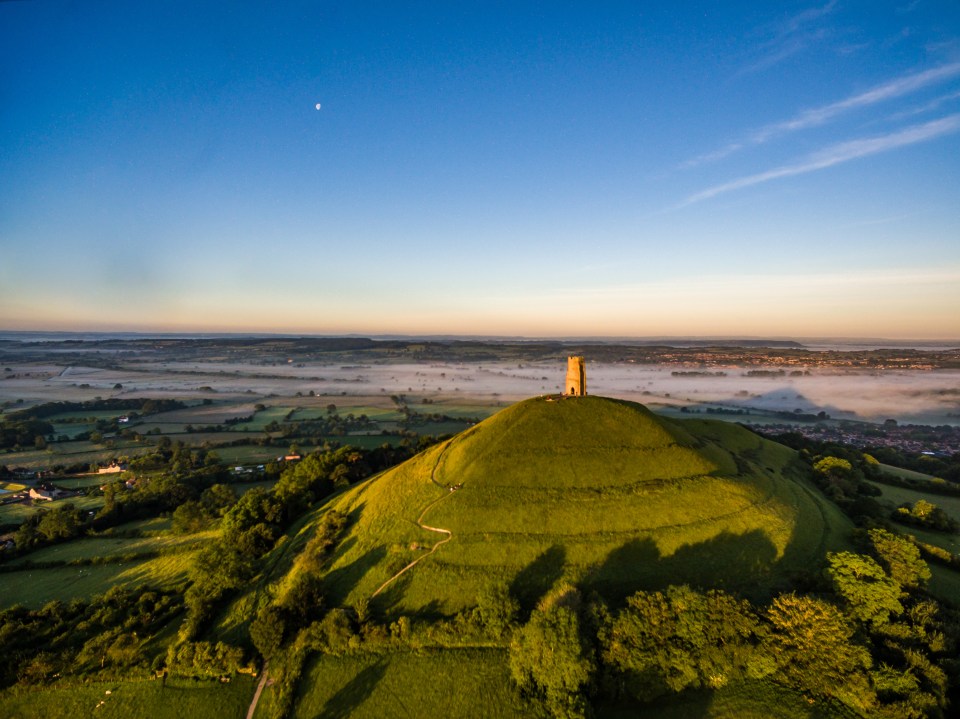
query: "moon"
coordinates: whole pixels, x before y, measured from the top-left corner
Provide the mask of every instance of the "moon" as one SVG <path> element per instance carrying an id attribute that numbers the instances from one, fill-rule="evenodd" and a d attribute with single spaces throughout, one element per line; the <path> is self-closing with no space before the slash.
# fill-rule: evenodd
<path id="1" fill-rule="evenodd" d="M 317 103 L 315 106 L 315 109 L 319 111 L 321 108 L 321 103 Z"/>

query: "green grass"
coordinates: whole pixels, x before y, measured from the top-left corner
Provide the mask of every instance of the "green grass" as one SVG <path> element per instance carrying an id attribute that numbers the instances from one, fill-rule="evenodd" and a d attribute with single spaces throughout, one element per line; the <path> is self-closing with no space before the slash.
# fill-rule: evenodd
<path id="1" fill-rule="evenodd" d="M 79 435 L 85 432 L 91 432 L 95 430 L 95 423 L 53 423 L 53 434 L 57 437 L 66 436 L 69 440 L 73 440 Z"/>
<path id="2" fill-rule="evenodd" d="M 403 415 L 394 407 L 377 407 L 362 405 L 358 406 L 342 405 L 338 402 L 338 414 L 345 415 L 351 413 L 358 417 L 362 415 L 366 415 L 370 419 L 377 422 L 392 421 L 399 421 L 403 419 Z"/>
<path id="3" fill-rule="evenodd" d="M 228 683 L 168 678 L 164 687 L 159 679 L 141 679 L 107 682 L 102 681 L 79 684 L 59 682 L 49 687 L 33 689 L 12 689 L 0 692 L 0 705 L 4 719 L 75 719 L 79 717 L 96 717 L 100 719 L 180 719 L 185 716 L 194 719 L 243 719 L 255 689 L 255 680 L 244 676 L 236 676 Z"/>
<path id="4" fill-rule="evenodd" d="M 716 691 L 690 691 L 677 696 L 666 697 L 647 705 L 598 707 L 596 716 L 605 719 L 686 719 L 693 717 L 700 719 L 856 719 L 856 713 L 834 702 L 826 703 L 809 699 L 798 692 L 768 681 L 750 681 L 731 685 Z"/>
<path id="5" fill-rule="evenodd" d="M 636 404 L 590 397 L 556 402 L 529 400 L 504 410 L 492 418 L 331 502 L 355 520 L 335 554 L 326 582 L 333 601 L 346 604 L 371 594 L 386 580 L 443 538 L 417 526 L 416 521 L 431 502 L 437 502 L 422 519 L 426 524 L 451 530 L 454 538 L 406 574 L 375 601 L 398 612 L 415 612 L 426 607 L 449 614 L 471 605 L 478 590 L 495 578 L 523 588 L 530 602 L 563 575 L 618 601 L 630 592 L 680 583 L 740 590 L 758 595 L 790 573 L 807 569 L 829 549 L 846 547 L 850 521 L 791 469 L 794 453 L 732 424 L 702 420 L 680 423 L 659 418 Z M 463 485 L 455 493 L 431 483 L 432 473 L 441 485 Z"/>
<path id="6" fill-rule="evenodd" d="M 888 503 L 892 508 L 904 503 L 912 504 L 921 499 L 931 502 L 942 509 L 960 523 L 960 497 L 935 494 L 901 487 L 892 486 L 880 483 L 870 482 L 873 486 L 878 488 L 883 492 L 878 501 Z"/>
<path id="7" fill-rule="evenodd" d="M 293 716 L 298 719 L 328 716 L 379 719 L 386 717 L 443 717 L 447 719 L 471 719 L 481 716 L 491 719 L 533 717 L 539 716 L 518 697 L 510 681 L 505 650 L 422 650 L 383 655 L 365 655 L 341 657 L 321 656 L 314 659 L 308 666 L 301 681 L 299 697 Z M 258 708 L 257 717 L 265 717 L 272 700 L 272 690 L 267 690 L 262 698 L 263 712 Z"/>
<path id="8" fill-rule="evenodd" d="M 88 511 L 96 511 L 103 506 L 105 499 L 101 496 L 95 496 L 89 497 L 81 495 L 52 501 L 39 501 L 29 505 L 23 502 L 0 505 L 0 524 L 19 524 L 36 512 L 61 507 L 68 503 L 81 510 Z"/>
<path id="9" fill-rule="evenodd" d="M 510 680 L 505 649 L 436 649 L 382 654 L 365 654 L 341 657 L 318 656 L 309 662 L 300 684 L 297 703 L 292 716 L 296 719 L 328 716 L 373 717 L 433 716 L 456 717 L 542 717 L 541 709 L 518 696 Z M 856 714 L 836 704 L 810 700 L 798 692 L 767 681 L 750 681 L 714 691 L 687 692 L 677 696 L 670 696 L 648 705 L 598 705 L 594 715 L 600 719 L 688 719 L 855 719 Z M 273 702 L 272 689 L 263 693 L 256 717 L 267 717 Z"/>
<path id="10" fill-rule="evenodd" d="M 214 450 L 224 463 L 229 466 L 256 464 L 264 464 L 285 453 L 284 448 L 273 446 L 264 446 L 251 444 L 228 447 L 219 447 Z"/>
<path id="11" fill-rule="evenodd" d="M 928 588 L 933 596 L 954 605 L 960 604 L 960 573 L 956 570 L 931 562 L 929 564 L 932 576 L 928 584 Z"/>
<path id="12" fill-rule="evenodd" d="M 234 425 L 234 431 L 262 431 L 265 426 L 275 421 L 279 423 L 284 422 L 287 414 L 297 407 L 287 406 L 270 406 L 263 410 L 255 413 L 251 421 Z"/>
<path id="13" fill-rule="evenodd" d="M 30 608 L 38 608 L 53 600 L 68 602 L 74 599 L 88 599 L 92 596 L 105 593 L 112 586 L 136 587 L 145 585 L 160 588 L 171 588 L 181 586 L 186 580 L 194 550 L 186 550 L 179 553 L 131 561 L 80 566 L 62 566 L 44 569 L 27 568 L 17 571 L 0 573 L 0 595 L 4 607 L 20 604 Z"/>
<path id="14" fill-rule="evenodd" d="M 172 535 L 135 538 L 100 536 L 102 537 L 79 538 L 65 543 L 40 549 L 6 563 L 6 566 L 17 566 L 29 562 L 70 562 L 80 560 L 106 559 L 134 554 L 181 551 L 187 548 L 194 548 L 215 537 L 217 532 L 211 530 L 187 535 Z"/>
<path id="15" fill-rule="evenodd" d="M 496 412 L 497 408 L 489 405 L 467 404 L 459 404 L 442 400 L 427 404 L 412 403 L 409 406 L 414 410 L 421 413 L 428 414 L 436 413 L 456 418 L 470 419 L 475 418 L 485 419 Z"/>
<path id="16" fill-rule="evenodd" d="M 920 480 L 930 480 L 934 478 L 933 475 L 926 474 L 920 472 L 881 463 L 880 468 L 884 473 L 907 479 Z"/>
<path id="17" fill-rule="evenodd" d="M 26 504 L 22 502 L 0 505 L 0 524 L 14 524 L 18 525 L 38 510 L 38 507 Z"/>
<path id="18" fill-rule="evenodd" d="M 365 449 L 374 449 L 386 444 L 398 445 L 403 438 L 395 436 L 376 434 L 363 435 L 359 434 L 352 434 L 345 436 L 328 436 L 323 438 L 332 443 L 337 443 L 341 446 L 349 445 Z"/>
<path id="19" fill-rule="evenodd" d="M 454 434 L 462 431 L 470 426 L 469 422 L 457 420 L 455 421 L 432 422 L 412 423 L 407 425 L 408 429 L 422 435 L 429 435 L 438 436 Z"/>
<path id="20" fill-rule="evenodd" d="M 99 487 L 108 482 L 117 479 L 118 475 L 104 474 L 105 475 L 95 474 L 94 475 L 59 478 L 54 480 L 56 486 L 66 489 L 84 489 L 92 487 Z"/>

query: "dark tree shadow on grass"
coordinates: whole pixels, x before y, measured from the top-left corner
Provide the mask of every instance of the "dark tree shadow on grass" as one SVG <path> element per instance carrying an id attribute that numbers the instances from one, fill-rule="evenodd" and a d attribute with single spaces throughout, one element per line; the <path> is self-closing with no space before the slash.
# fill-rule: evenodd
<path id="1" fill-rule="evenodd" d="M 372 693 L 386 672 L 386 663 L 382 661 L 363 669 L 332 696 L 326 702 L 320 712 L 316 715 L 316 719 L 346 719 L 354 713 Z"/>
<path id="2" fill-rule="evenodd" d="M 388 550 L 383 546 L 378 546 L 369 550 L 348 565 L 330 571 L 323 579 L 323 585 L 331 600 L 331 605 L 340 605 L 368 572 L 386 556 Z"/>
<path id="3" fill-rule="evenodd" d="M 668 557 L 662 557 L 655 543 L 649 538 L 631 540 L 612 550 L 604 561 L 584 582 L 587 587 L 596 591 L 614 606 L 621 606 L 627 597 L 638 591 L 659 591 L 669 586 L 686 584 L 696 588 L 717 588 L 740 593 L 750 598 L 767 596 L 771 575 L 778 562 L 776 548 L 760 529 L 740 534 L 733 534 L 725 531 L 706 541 L 684 546 Z"/>
<path id="4" fill-rule="evenodd" d="M 634 538 L 611 551 L 601 565 L 594 570 L 584 581 L 585 586 L 596 591 L 609 602 L 618 604 L 623 598 L 641 590 L 650 590 L 658 588 L 659 578 L 660 554 L 655 542 L 648 538 Z"/>
<path id="5" fill-rule="evenodd" d="M 386 617 L 391 616 L 391 610 L 403 600 L 405 594 L 414 578 L 413 575 L 416 571 L 416 568 L 406 572 L 395 579 L 379 594 L 371 600 L 371 605 L 375 607 L 380 616 Z"/>
<path id="6" fill-rule="evenodd" d="M 563 573 L 566 556 L 566 550 L 561 545 L 553 545 L 541 554 L 532 562 L 518 572 L 511 583 L 509 591 L 521 606 L 521 613 L 527 617 L 543 597 L 560 578 Z"/>

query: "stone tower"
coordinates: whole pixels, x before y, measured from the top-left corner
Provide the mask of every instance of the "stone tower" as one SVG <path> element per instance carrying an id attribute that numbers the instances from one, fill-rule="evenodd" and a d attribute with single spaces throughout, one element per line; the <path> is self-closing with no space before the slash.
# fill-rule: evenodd
<path id="1" fill-rule="evenodd" d="M 567 396 L 581 396 L 586 395 L 586 385 L 585 362 L 584 357 L 580 356 L 570 356 L 568 359 L 568 364 L 563 394 Z"/>

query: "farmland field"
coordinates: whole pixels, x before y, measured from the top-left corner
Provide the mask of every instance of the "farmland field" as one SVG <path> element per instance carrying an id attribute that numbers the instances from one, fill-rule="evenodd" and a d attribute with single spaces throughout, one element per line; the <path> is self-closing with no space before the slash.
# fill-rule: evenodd
<path id="1" fill-rule="evenodd" d="M 219 719 L 243 716 L 254 692 L 255 679 L 236 675 L 228 685 L 215 681 L 198 681 L 171 677 L 164 683 L 154 678 L 132 678 L 119 681 L 98 681 L 80 684 L 64 681 L 39 690 L 14 688 L 0 692 L 0 701 L 5 719 L 73 719 L 90 716 L 121 719 Z"/>
<path id="2" fill-rule="evenodd" d="M 0 505 L 0 525 L 7 524 L 18 524 L 37 512 L 60 507 L 70 503 L 74 508 L 90 512 L 94 512 L 103 506 L 104 500 L 102 496 L 91 496 L 79 495 L 51 501 L 38 501 L 31 503 L 22 502 Z"/>
<path id="3" fill-rule="evenodd" d="M 136 538 L 103 536 L 78 538 L 69 542 L 38 549 L 21 558 L 11 560 L 4 565 L 14 567 L 29 563 L 60 562 L 64 563 L 102 559 L 107 560 L 116 557 L 149 553 L 168 553 L 180 551 L 203 543 L 216 535 L 214 530 L 207 531 L 184 535 L 167 534 L 163 536 L 156 536 Z"/>
<path id="4" fill-rule="evenodd" d="M 880 501 L 888 503 L 892 508 L 905 503 L 912 504 L 921 499 L 928 501 L 939 507 L 960 523 L 960 497 L 935 494 L 886 484 L 870 482 L 873 486 L 879 488 L 882 492 Z M 920 478 L 929 478 L 924 475 L 920 475 Z M 911 473 L 917 475 L 920 473 Z"/>
<path id="5" fill-rule="evenodd" d="M 117 586 L 129 587 L 148 586 L 158 588 L 170 588 L 180 586 L 185 582 L 194 550 L 186 550 L 179 553 L 129 561 L 79 566 L 59 566 L 51 568 L 26 568 L 0 574 L 3 587 L 4 605 L 9 606 L 20 604 L 30 608 L 38 608 L 54 600 L 68 602 L 74 599 L 88 599 L 92 596 L 105 593 L 110 587 Z"/>
<path id="6" fill-rule="evenodd" d="M 395 654 L 334 657 L 321 656 L 311 663 L 302 683 L 304 687 L 293 716 L 299 719 L 326 716 L 349 716 L 356 719 L 402 716 L 441 716 L 447 719 L 468 719 L 478 716 L 478 701 L 483 700 L 482 715 L 491 719 L 531 717 L 537 715 L 520 698 L 512 687 L 504 650 L 422 650 Z M 264 697 L 266 710 L 270 699 L 268 691 Z"/>

